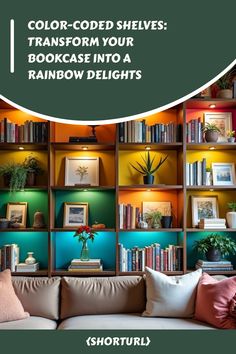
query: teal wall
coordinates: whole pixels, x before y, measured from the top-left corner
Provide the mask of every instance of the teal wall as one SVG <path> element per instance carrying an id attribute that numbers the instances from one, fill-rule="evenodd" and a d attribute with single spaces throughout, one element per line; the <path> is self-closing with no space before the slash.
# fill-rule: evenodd
<path id="1" fill-rule="evenodd" d="M 27 252 L 33 251 L 36 259 L 40 264 L 40 269 L 47 269 L 48 265 L 48 232 L 25 232 L 0 232 L 0 249 L 4 245 L 13 243 L 17 244 L 20 248 L 20 262 L 24 262 L 27 256 Z"/>
<path id="2" fill-rule="evenodd" d="M 55 191 L 55 204 L 56 222 L 55 227 L 63 227 L 64 202 L 87 202 L 89 205 L 89 215 L 88 222 L 90 226 L 96 221 L 100 223 L 104 223 L 107 228 L 115 228 L 115 192 L 111 190 L 107 191 Z"/>
<path id="3" fill-rule="evenodd" d="M 73 238 L 74 232 L 52 232 L 54 244 L 56 251 L 56 255 L 55 257 L 56 261 L 55 265 L 56 269 L 67 269 L 72 259 L 76 258 L 80 258 L 80 254 L 82 245 L 81 242 L 78 242 L 78 238 L 74 237 Z M 89 240 L 88 243 L 90 258 L 99 258 L 103 260 L 104 270 L 115 270 L 116 233 L 112 232 L 99 232 L 95 237 L 94 243 Z"/>

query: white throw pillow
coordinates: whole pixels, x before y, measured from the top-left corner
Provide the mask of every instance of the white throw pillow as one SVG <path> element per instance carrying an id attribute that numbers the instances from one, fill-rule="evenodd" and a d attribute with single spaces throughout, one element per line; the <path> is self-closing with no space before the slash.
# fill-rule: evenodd
<path id="1" fill-rule="evenodd" d="M 168 276 L 164 274 L 146 267 L 145 269 L 146 275 L 146 280 L 147 298 L 146 309 L 143 313 L 143 316 L 157 317 L 179 317 L 188 318 L 193 317 L 194 314 L 197 286 L 202 273 L 202 269 L 180 276 Z"/>

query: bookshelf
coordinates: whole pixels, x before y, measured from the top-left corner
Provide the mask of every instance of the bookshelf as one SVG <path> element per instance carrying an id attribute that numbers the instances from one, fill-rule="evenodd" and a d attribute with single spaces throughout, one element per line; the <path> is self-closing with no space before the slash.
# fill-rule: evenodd
<path id="1" fill-rule="evenodd" d="M 213 111 L 231 111 L 233 116 L 233 128 L 236 128 L 236 100 L 206 99 L 194 98 L 166 111 L 147 117 L 146 121 L 148 125 L 163 123 L 167 125 L 171 122 L 179 126 L 182 131 L 182 137 L 173 142 L 121 142 L 119 138 L 119 128 L 117 124 L 113 124 L 96 127 L 97 142 L 69 143 L 69 136 L 91 136 L 91 127 L 48 122 L 48 141 L 43 143 L 0 143 L 0 165 L 12 159 L 20 163 L 31 151 L 40 160 L 46 173 L 38 178 L 36 186 L 25 188 L 23 192 L 10 193 L 0 177 L 0 216 L 4 217 L 7 203 L 11 201 L 28 201 L 28 210 L 27 227 L 23 229 L 0 229 L 0 247 L 8 243 L 16 243 L 20 246 L 22 262 L 26 257 L 27 251 L 33 251 L 40 264 L 40 270 L 33 273 L 26 273 L 24 275 L 41 276 L 67 275 L 74 276 L 105 276 L 142 274 L 142 271 L 120 271 L 118 257 L 118 243 L 122 243 L 127 248 L 148 246 L 154 243 L 160 243 L 162 248 L 171 244 L 183 247 L 183 266 L 181 271 L 163 271 L 168 275 L 179 275 L 192 271 L 198 256 L 192 250 L 193 242 L 213 232 L 228 234 L 236 240 L 236 229 L 216 230 L 201 230 L 192 228 L 190 199 L 191 195 L 218 195 L 220 216 L 225 217 L 227 202 L 236 198 L 236 185 L 228 186 L 186 186 L 186 163 L 205 156 L 210 163 L 215 161 L 226 162 L 235 162 L 236 143 L 187 143 L 185 138 L 186 134 L 186 122 L 194 116 L 202 118 L 205 111 L 209 111 L 209 104 L 217 104 Z M 79 257 L 81 246 L 73 236 L 76 229 L 63 229 L 63 203 L 81 201 L 89 203 L 89 225 L 96 220 L 105 224 L 106 228 L 98 231 L 94 243 L 89 245 L 91 258 L 102 258 L 105 270 L 100 273 L 82 272 L 68 272 L 67 268 L 71 259 Z M 173 214 L 173 227 L 166 229 L 120 229 L 118 205 L 122 203 L 130 203 L 141 208 L 143 201 L 171 201 Z M 87 156 L 100 158 L 100 186 L 79 187 L 81 186 L 64 186 L 64 157 Z M 160 157 L 168 155 L 168 159 L 155 176 L 155 185 L 144 185 L 141 177 L 130 168 L 129 161 L 139 161 L 141 153 L 147 151 L 147 146 Z M 0 119 L 7 117 L 18 125 L 28 120 L 39 122 L 43 121 L 27 115 L 0 101 Z M 34 212 L 38 209 L 44 212 L 47 226 L 43 229 L 32 228 Z M 231 257 L 232 262 L 236 269 L 236 257 Z M 224 274 L 236 274 L 235 270 Z M 14 275 L 23 275 L 24 273 L 14 273 Z M 214 151 L 209 150 L 214 145 Z"/>

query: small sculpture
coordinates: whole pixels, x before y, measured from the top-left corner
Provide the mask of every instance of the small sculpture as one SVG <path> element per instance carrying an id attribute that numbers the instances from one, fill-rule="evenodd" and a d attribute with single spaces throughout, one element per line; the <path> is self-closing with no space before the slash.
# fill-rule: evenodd
<path id="1" fill-rule="evenodd" d="M 44 228 L 45 226 L 44 216 L 43 212 L 37 211 L 36 211 L 34 215 L 34 219 L 33 228 Z"/>

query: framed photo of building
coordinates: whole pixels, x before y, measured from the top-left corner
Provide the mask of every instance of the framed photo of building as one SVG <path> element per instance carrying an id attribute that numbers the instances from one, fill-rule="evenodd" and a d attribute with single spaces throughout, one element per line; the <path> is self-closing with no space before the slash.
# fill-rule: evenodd
<path id="1" fill-rule="evenodd" d="M 192 209 L 192 226 L 194 227 L 198 226 L 200 219 L 205 219 L 218 218 L 219 216 L 218 204 L 218 200 L 217 196 L 193 196 L 191 197 Z"/>
<path id="2" fill-rule="evenodd" d="M 204 123 L 207 124 L 205 123 L 215 124 L 220 130 L 220 134 L 218 140 L 218 142 L 227 142 L 227 132 L 228 130 L 232 130 L 232 113 L 230 112 L 208 112 L 204 114 Z"/>
<path id="3" fill-rule="evenodd" d="M 171 210 L 171 202 L 143 202 L 142 205 L 142 210 L 143 214 L 155 211 L 157 211 L 161 212 L 162 216 L 170 216 L 172 215 Z"/>
<path id="4" fill-rule="evenodd" d="M 234 185 L 235 183 L 235 167 L 234 163 L 212 163 L 212 169 L 213 181 L 213 185 Z"/>
<path id="5" fill-rule="evenodd" d="M 87 225 L 88 223 L 88 203 L 78 202 L 74 202 L 70 203 L 65 201 L 64 206 L 63 229 L 64 228 L 74 228 L 78 227 L 82 225 Z"/>
<path id="6" fill-rule="evenodd" d="M 27 212 L 27 202 L 23 202 L 15 203 L 11 202 L 7 204 L 7 208 L 6 217 L 10 222 L 19 224 L 21 228 L 26 228 Z"/>
<path id="7" fill-rule="evenodd" d="M 65 157 L 65 186 L 77 186 L 75 185 L 82 186 L 99 186 L 99 157 Z"/>

